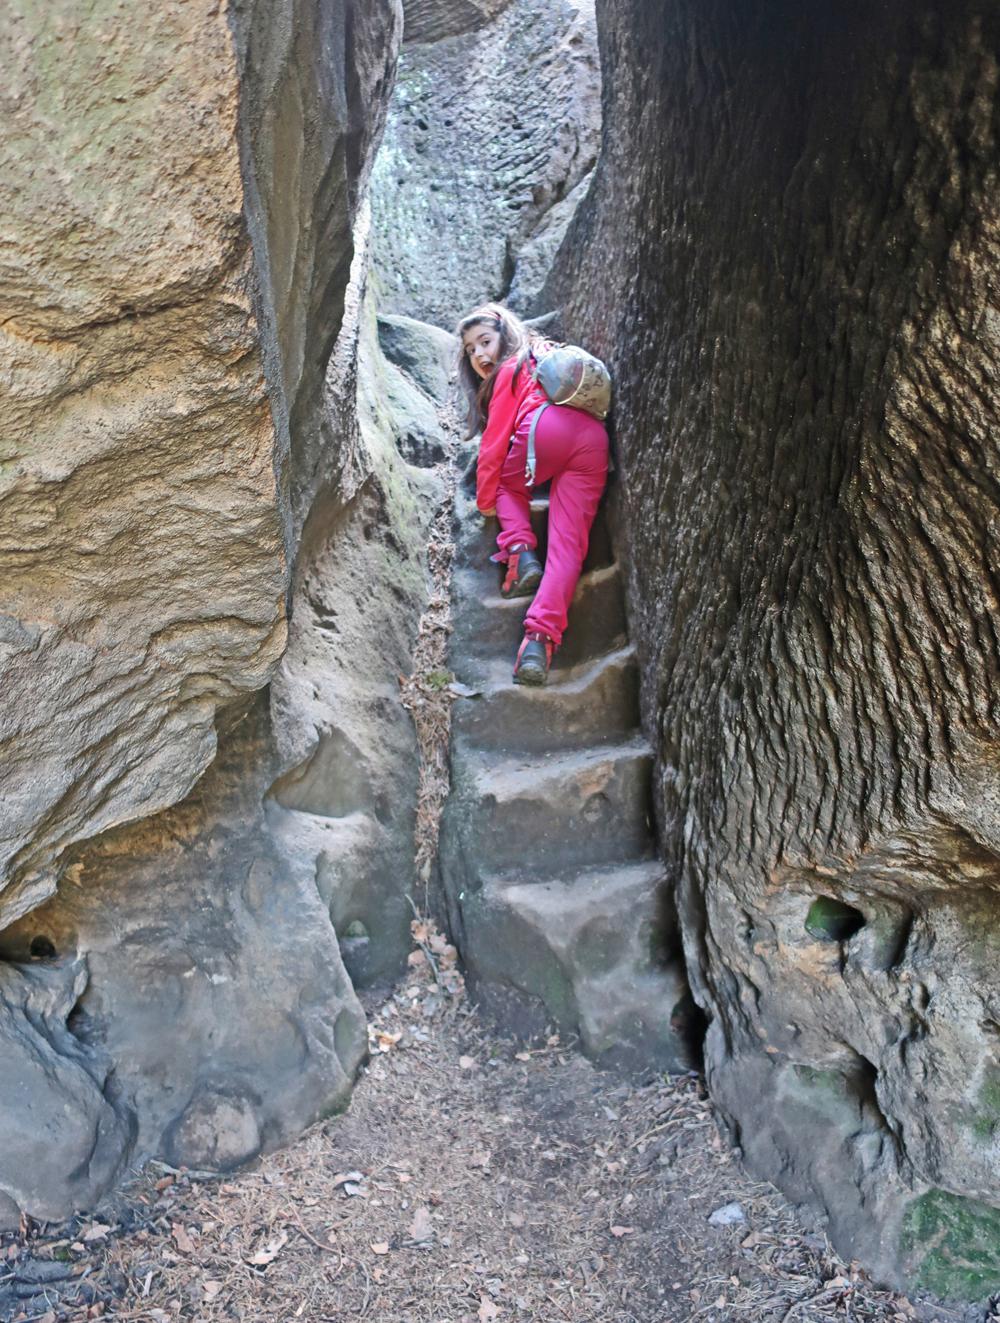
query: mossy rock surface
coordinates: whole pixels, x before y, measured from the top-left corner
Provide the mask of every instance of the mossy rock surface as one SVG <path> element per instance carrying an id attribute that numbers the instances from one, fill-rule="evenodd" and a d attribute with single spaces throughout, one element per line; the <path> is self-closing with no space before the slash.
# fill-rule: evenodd
<path id="1" fill-rule="evenodd" d="M 980 1300 L 1000 1289 L 1000 1210 L 974 1200 L 962 1198 L 941 1190 L 932 1190 L 911 1204 L 904 1218 L 901 1248 L 919 1285 L 945 1298 L 968 1301 Z"/>

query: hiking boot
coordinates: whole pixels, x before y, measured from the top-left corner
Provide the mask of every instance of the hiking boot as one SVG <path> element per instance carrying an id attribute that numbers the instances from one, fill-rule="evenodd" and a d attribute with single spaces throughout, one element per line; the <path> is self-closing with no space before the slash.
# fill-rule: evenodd
<path id="1" fill-rule="evenodd" d="M 533 595 L 542 579 L 543 567 L 534 550 L 524 545 L 510 548 L 508 555 L 507 570 L 500 594 L 506 598 L 512 598 Z"/>
<path id="2" fill-rule="evenodd" d="M 554 643 L 547 635 L 533 631 L 526 631 L 518 652 L 513 671 L 514 683 L 533 686 L 541 686 L 545 684 L 554 650 Z"/>

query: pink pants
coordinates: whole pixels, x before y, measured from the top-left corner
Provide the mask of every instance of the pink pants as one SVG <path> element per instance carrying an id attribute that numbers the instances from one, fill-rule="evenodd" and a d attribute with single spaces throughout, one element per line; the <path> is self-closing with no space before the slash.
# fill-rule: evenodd
<path id="1" fill-rule="evenodd" d="M 591 526 L 606 482 L 608 463 L 608 440 L 605 426 L 591 415 L 572 407 L 551 405 L 543 411 L 535 434 L 536 484 L 551 480 L 546 561 L 543 578 L 524 618 L 525 629 L 543 633 L 559 645 L 566 627 L 567 613 L 587 551 Z M 530 493 L 525 474 L 528 435 L 534 414 L 529 414 L 518 429 L 502 469 L 496 505 L 501 532 L 497 540 L 501 555 L 520 543 L 532 548 L 538 544 L 530 523 Z"/>

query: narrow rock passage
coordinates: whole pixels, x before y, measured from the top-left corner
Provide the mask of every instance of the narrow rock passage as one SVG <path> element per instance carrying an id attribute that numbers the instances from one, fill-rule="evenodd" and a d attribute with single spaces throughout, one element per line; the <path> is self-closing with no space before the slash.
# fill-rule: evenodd
<path id="1" fill-rule="evenodd" d="M 476 784 L 476 763 L 486 749 L 502 770 L 472 802 L 477 827 L 503 857 L 515 832 L 501 805 L 520 803 L 527 818 L 593 794 L 607 795 L 613 811 L 536 837 L 551 874 L 483 873 L 480 909 L 462 904 L 465 941 L 480 963 L 477 986 L 495 1010 L 499 988 L 563 1027 L 527 1041 L 506 1038 L 485 1025 L 463 994 L 447 941 L 421 920 L 406 980 L 390 991 L 367 994 L 372 1055 L 346 1115 L 326 1120 L 252 1170 L 220 1176 L 153 1165 L 115 1204 L 59 1227 L 32 1224 L 0 1241 L 0 1323 L 81 1323 L 86 1319 L 262 1323 L 367 1319 L 382 1323 L 706 1323 L 856 1320 L 860 1323 L 982 1323 L 982 1312 L 943 1309 L 872 1289 L 858 1271 L 840 1263 L 773 1188 L 750 1179 L 719 1131 L 697 1075 L 653 1068 L 629 1079 L 595 1067 L 575 1047 L 576 1033 L 591 1052 L 634 1029 L 636 1047 L 656 1042 L 629 1006 L 636 979 L 660 980 L 665 997 L 675 985 L 635 936 L 647 930 L 659 872 L 646 819 L 643 779 L 649 755 L 636 731 L 634 669 L 621 615 L 612 609 L 621 596 L 605 530 L 597 535 L 577 607 L 614 587 L 606 607 L 577 613 L 575 640 L 547 690 L 514 690 L 507 671 L 522 604 L 492 600 L 487 571 L 474 568 L 486 538 L 459 488 L 455 620 L 465 697 L 456 697 L 439 670 L 450 606 L 439 592 L 451 550 L 440 521 L 432 531 L 438 575 L 406 701 L 422 700 L 428 847 L 445 786 L 434 744 L 448 735 L 431 702 L 454 703 L 459 789 Z M 611 912 L 628 939 L 614 944 Z"/>
<path id="2" fill-rule="evenodd" d="M 469 694 L 453 710 L 452 793 L 445 819 L 441 867 L 454 931 L 478 994 L 504 1022 L 523 1030 L 543 1031 L 549 1022 L 578 1037 L 588 1054 L 610 1060 L 685 1069 L 690 1063 L 685 1034 L 689 1003 L 663 871 L 655 855 L 649 788 L 652 754 L 639 728 L 637 668 L 627 634 L 620 567 L 615 560 L 604 509 L 599 514 L 570 615 L 566 637 L 544 689 L 513 686 L 511 668 L 527 603 L 499 596 L 497 569 L 489 560 L 495 528 L 479 519 L 470 491 L 460 490 L 456 499 L 456 568 L 453 583 L 452 665 Z M 539 498 L 531 507 L 540 553 L 544 558 L 548 502 Z"/>

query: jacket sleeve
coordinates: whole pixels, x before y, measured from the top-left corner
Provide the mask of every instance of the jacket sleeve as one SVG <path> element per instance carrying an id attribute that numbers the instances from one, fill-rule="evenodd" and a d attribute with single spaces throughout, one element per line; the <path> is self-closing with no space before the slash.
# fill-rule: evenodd
<path id="1" fill-rule="evenodd" d="M 517 412 L 517 400 L 511 384 L 516 360 L 510 360 L 499 368 L 489 408 L 487 421 L 480 443 L 477 471 L 477 506 L 481 513 L 495 508 L 500 475 L 508 450 Z"/>

